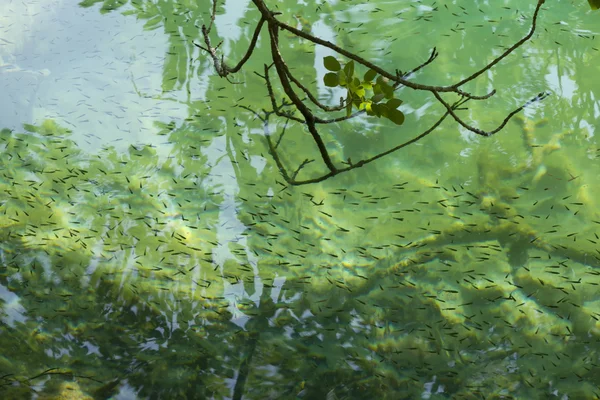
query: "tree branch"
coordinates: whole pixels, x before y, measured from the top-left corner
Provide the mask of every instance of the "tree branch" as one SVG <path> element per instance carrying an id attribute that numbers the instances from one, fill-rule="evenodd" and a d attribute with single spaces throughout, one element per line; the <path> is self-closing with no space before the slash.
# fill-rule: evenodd
<path id="1" fill-rule="evenodd" d="M 213 12 L 211 16 L 211 22 L 207 28 L 204 24 L 202 27 L 202 32 L 206 46 L 206 48 L 194 42 L 193 43 L 195 46 L 208 53 L 211 57 L 213 61 L 213 64 L 219 76 L 226 77 L 230 74 L 238 72 L 251 56 L 254 50 L 263 25 L 266 20 L 262 16 L 256 27 L 252 38 L 246 53 L 235 67 L 231 68 L 224 62 L 223 58 L 219 59 L 216 53 L 216 51 L 222 42 L 218 43 L 217 47 L 212 47 L 209 35 L 215 18 L 216 6 L 216 0 L 213 3 Z"/>
<path id="2" fill-rule="evenodd" d="M 295 28 L 276 19 L 273 20 L 279 27 L 305 39 L 328 48 L 375 71 L 381 75 L 393 81 L 416 90 L 420 90 L 442 92 L 454 92 L 462 95 L 466 97 L 470 97 L 469 93 L 458 91 L 459 87 L 475 78 L 491 68 L 501 60 L 507 56 L 531 38 L 537 26 L 537 20 L 541 6 L 545 3 L 545 0 L 538 0 L 534 13 L 532 25 L 528 34 L 508 49 L 501 55 L 482 68 L 461 81 L 448 86 L 434 86 L 421 84 L 412 82 L 405 79 L 401 76 L 392 74 L 365 59 L 342 48 L 328 41 L 323 40 L 310 34 Z M 262 3 L 262 0 L 253 0 L 254 4 Z"/>
<path id="3" fill-rule="evenodd" d="M 402 77 L 406 79 L 421 69 L 428 65 L 432 62 L 437 58 L 439 54 L 437 51 L 436 47 L 434 47 L 428 60 L 425 61 L 425 62 L 409 71 L 409 72 L 403 74 Z"/>
<path id="4" fill-rule="evenodd" d="M 307 88 L 300 82 L 290 73 L 288 73 L 288 78 L 297 86 L 303 91 L 304 91 L 310 100 L 316 105 L 323 110 L 327 112 L 339 111 L 345 108 L 343 104 L 333 107 L 322 104 L 310 91 L 308 88 Z M 289 71 L 286 64 L 286 69 Z"/>
<path id="5" fill-rule="evenodd" d="M 468 77 L 464 79 L 453 85 L 455 87 L 459 87 L 472 80 L 476 78 L 491 68 L 503 59 L 509 55 L 515 50 L 521 46 L 533 36 L 537 27 L 537 21 L 539 13 L 541 7 L 545 2 L 545 0 L 538 0 L 532 19 L 531 27 L 529 33 L 510 47 L 503 53 L 485 66 Z"/>
<path id="6" fill-rule="evenodd" d="M 331 172 L 335 172 L 337 169 L 334 165 L 327 151 L 323 141 L 315 126 L 315 117 L 310 110 L 298 97 L 291 86 L 287 75 L 289 71 L 284 64 L 278 48 L 278 31 L 277 24 L 273 21 L 278 21 L 273 17 L 268 21 L 269 27 L 269 31 L 271 42 L 271 51 L 276 70 L 284 91 L 303 116 L 308 129 L 317 145 L 323 161 Z"/>
<path id="7" fill-rule="evenodd" d="M 466 123 L 455 113 L 453 107 L 446 103 L 443 99 L 438 92 L 432 92 L 439 102 L 446 108 L 448 112 L 453 118 L 457 122 L 466 129 L 479 135 L 488 137 L 493 135 L 502 129 L 515 114 L 516 114 L 532 103 L 540 101 L 546 98 L 550 94 L 546 92 L 540 93 L 535 97 L 528 101 L 524 104 L 511 112 L 508 115 L 496 129 L 489 131 L 485 131 L 478 128 L 472 126 Z"/>
<path id="8" fill-rule="evenodd" d="M 193 43 L 204 51 L 208 52 L 219 75 L 226 78 L 230 74 L 238 72 L 248 60 L 256 46 L 263 24 L 267 23 L 273 62 L 270 66 L 264 65 L 265 76 L 260 76 L 265 80 L 273 111 L 264 111 L 264 118 L 248 107 L 239 106 L 252 112 L 262 120 L 269 150 L 285 180 L 291 185 L 300 185 L 319 182 L 334 176 L 363 166 L 411 144 L 430 134 L 449 116 L 466 129 L 482 136 L 490 136 L 503 129 L 509 120 L 529 104 L 543 100 L 549 93 L 543 92 L 508 114 L 498 127 L 490 131 L 485 131 L 467 123 L 457 115 L 456 111 L 461 110 L 462 105 L 471 100 L 485 100 L 496 94 L 495 89 L 484 95 L 474 95 L 461 89 L 463 85 L 475 79 L 493 67 L 530 39 L 536 31 L 539 13 L 546 0 L 538 0 L 532 18 L 531 26 L 527 34 L 486 65 L 460 81 L 447 86 L 435 86 L 417 83 L 407 79 L 434 61 L 439 54 L 434 46 L 428 59 L 408 72 L 402 73 L 397 69 L 394 75 L 367 60 L 332 43 L 295 28 L 275 18 L 281 13 L 270 11 L 264 0 L 251 0 L 261 14 L 261 18 L 255 29 L 247 51 L 238 64 L 232 68 L 226 65 L 222 58 L 218 57 L 217 50 L 221 43 L 213 48 L 209 35 L 215 19 L 216 4 L 215 0 L 209 26 L 202 25 L 202 31 L 206 47 Z M 447 110 L 431 127 L 410 140 L 369 158 L 353 163 L 348 159 L 347 167 L 339 168 L 334 165 L 316 125 L 345 121 L 364 113 L 364 110 L 346 116 L 329 119 L 319 118 L 298 96 L 292 83 L 306 94 L 311 102 L 325 112 L 341 111 L 345 106 L 342 98 L 339 106 L 329 106 L 321 103 L 311 91 L 292 75 L 279 49 L 279 30 L 285 30 L 312 43 L 326 47 L 345 57 L 373 70 L 383 77 L 393 82 L 393 89 L 405 86 L 414 90 L 429 91 Z M 303 180 L 296 180 L 297 175 L 306 165 L 314 160 L 305 159 L 292 174 L 288 173 L 277 151 L 282 140 L 289 120 L 305 124 L 318 148 L 322 160 L 328 169 L 327 173 L 315 178 Z M 286 123 L 278 140 L 274 144 L 268 129 L 268 120 L 271 113 L 286 118 Z M 284 100 L 278 106 L 268 70 L 274 65 L 281 86 L 290 102 Z M 457 93 L 461 98 L 451 105 L 443 99 L 441 93 Z M 293 112 L 281 109 L 292 105 L 302 114 L 302 118 L 294 116 Z"/>

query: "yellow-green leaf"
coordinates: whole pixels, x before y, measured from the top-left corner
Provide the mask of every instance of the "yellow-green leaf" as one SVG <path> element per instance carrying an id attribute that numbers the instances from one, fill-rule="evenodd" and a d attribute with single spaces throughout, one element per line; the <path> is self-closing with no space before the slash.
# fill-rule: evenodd
<path id="1" fill-rule="evenodd" d="M 361 86 L 360 86 L 358 87 L 357 87 L 354 93 L 354 94 L 360 98 L 364 98 L 366 93 L 365 89 Z"/>
<path id="2" fill-rule="evenodd" d="M 592 10 L 595 10 L 600 9 L 600 0 L 588 0 L 588 2 Z"/>

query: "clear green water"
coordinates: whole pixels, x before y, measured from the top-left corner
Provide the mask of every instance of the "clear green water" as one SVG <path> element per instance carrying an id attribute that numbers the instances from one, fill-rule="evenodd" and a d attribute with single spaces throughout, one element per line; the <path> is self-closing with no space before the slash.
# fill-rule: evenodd
<path id="1" fill-rule="evenodd" d="M 363 168 L 314 185 L 287 188 L 267 150 L 262 121 L 236 104 L 260 110 L 270 106 L 263 83 L 255 74 L 269 58 L 266 39 L 232 85 L 219 77 L 191 41 L 200 42 L 198 26 L 207 19 L 210 2 L 106 2 L 81 7 L 63 3 L 1 4 L 0 84 L 3 88 L 0 143 L 0 397 L 10 399 L 105 398 L 126 399 L 482 399 L 592 399 L 600 397 L 600 295 L 600 185 L 596 129 L 599 110 L 597 14 L 588 11 L 586 2 L 553 1 L 545 6 L 535 38 L 491 72 L 466 88 L 476 93 L 499 90 L 492 100 L 475 104 L 464 114 L 484 129 L 494 127 L 511 110 L 545 89 L 553 95 L 528 109 L 493 138 L 476 137 L 447 122 L 425 139 Z M 441 56 L 414 81 L 445 84 L 467 76 L 526 33 L 534 3 L 514 0 L 491 5 L 486 2 L 339 2 L 326 5 L 277 2 L 282 19 L 292 22 L 296 14 L 311 22 L 312 33 L 344 46 L 388 69 L 408 69 L 426 59 L 434 45 Z M 438 118 L 441 109 L 428 96 L 400 91 L 407 123 L 400 127 L 374 120 L 359 120 L 321 130 L 335 161 L 366 158 L 412 137 Z M 258 13 L 245 1 L 220 5 L 216 25 L 227 59 L 237 60 L 244 55 Z M 282 34 L 285 59 L 305 82 L 321 81 L 325 52 Z M 290 170 L 316 151 L 301 126 L 290 124 L 279 147 Z M 324 170 L 316 161 L 301 171 L 305 179 Z M 268 131 L 278 136 L 284 122 L 271 117 Z M 312 83 L 323 99 L 340 97 Z"/>

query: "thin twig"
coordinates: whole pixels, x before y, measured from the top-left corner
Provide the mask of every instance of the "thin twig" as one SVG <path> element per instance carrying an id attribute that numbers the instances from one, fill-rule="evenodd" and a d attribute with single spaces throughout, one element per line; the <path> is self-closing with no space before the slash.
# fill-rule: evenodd
<path id="1" fill-rule="evenodd" d="M 439 54 L 435 46 L 432 50 L 430 57 L 425 62 L 409 71 L 403 74 L 402 77 L 405 79 L 409 78 L 412 75 L 432 62 L 437 58 Z"/>
<path id="2" fill-rule="evenodd" d="M 286 131 L 287 126 L 289 122 L 289 119 L 286 119 L 285 122 L 283 129 L 282 127 L 282 132 L 280 136 L 275 145 L 275 148 L 278 148 L 282 139 L 283 139 L 284 135 Z"/>
<path id="3" fill-rule="evenodd" d="M 445 102 L 439 93 L 432 91 L 437 100 L 446 108 L 448 112 L 453 118 L 457 122 L 466 129 L 479 135 L 488 137 L 493 135 L 501 130 L 515 114 L 516 114 L 532 103 L 540 101 L 546 98 L 550 94 L 546 92 L 540 93 L 535 97 L 528 101 L 526 103 L 512 111 L 507 116 L 498 127 L 490 131 L 485 131 L 478 128 L 475 128 L 467 124 L 461 119 L 456 115 L 453 108 L 449 104 Z"/>
<path id="4" fill-rule="evenodd" d="M 545 0 L 538 0 L 534 13 L 532 25 L 529 33 L 499 56 L 482 68 L 461 81 L 448 86 L 435 86 L 420 84 L 407 80 L 400 76 L 392 74 L 367 60 L 340 47 L 328 41 L 321 39 L 303 31 L 297 29 L 274 18 L 272 23 L 276 23 L 279 27 L 307 40 L 331 49 L 344 56 L 361 64 L 366 67 L 374 70 L 381 75 L 393 81 L 416 90 L 420 90 L 442 92 L 453 92 L 458 93 L 466 97 L 470 97 L 470 93 L 456 91 L 459 87 L 472 80 L 484 72 L 488 70 L 531 38 L 537 26 L 537 20 L 541 6 L 545 3 Z M 262 0 L 253 0 L 254 4 L 262 3 Z"/>
<path id="5" fill-rule="evenodd" d="M 430 128 L 413 138 L 388 150 L 366 159 L 360 161 L 345 168 L 339 169 L 335 172 L 330 172 L 319 177 L 300 181 L 288 180 L 284 175 L 284 179 L 289 183 L 297 186 L 321 182 L 334 176 L 361 167 L 403 148 L 414 143 L 433 132 L 444 120 L 449 114 L 447 111 L 442 117 L 437 120 Z"/>
<path id="6" fill-rule="evenodd" d="M 212 4 L 212 8 L 211 17 L 210 23 L 207 29 L 207 31 L 209 34 L 211 30 L 214 22 L 215 20 L 216 14 L 217 0 L 213 0 Z"/>
<path id="7" fill-rule="evenodd" d="M 321 103 L 312 93 L 308 88 L 307 88 L 290 73 L 288 75 L 289 79 L 304 92 L 313 103 L 323 110 L 327 112 L 339 111 L 345 108 L 345 105 L 341 104 L 338 106 L 328 106 Z M 289 72 L 289 67 L 288 70 Z"/>
<path id="8" fill-rule="evenodd" d="M 294 172 L 291 177 L 292 180 L 296 180 L 295 179 L 297 175 L 304 166 L 314 161 L 314 160 L 305 159 L 300 165 Z"/>
<path id="9" fill-rule="evenodd" d="M 545 2 L 545 0 L 538 0 L 532 19 L 531 27 L 529 33 L 510 47 L 503 53 L 485 66 L 468 77 L 464 79 L 453 85 L 453 86 L 457 88 L 463 85 L 468 82 L 473 80 L 491 68 L 518 48 L 531 38 L 535 32 L 537 25 L 537 21 L 539 13 L 541 7 Z"/>
<path id="10" fill-rule="evenodd" d="M 194 42 L 192 42 L 195 46 L 208 53 L 211 57 L 215 68 L 219 76 L 227 78 L 228 75 L 239 71 L 251 56 L 254 50 L 263 25 L 266 20 L 263 15 L 258 23 L 254 31 L 251 41 L 245 54 L 235 67 L 229 67 L 224 61 L 222 56 L 220 60 L 216 53 L 216 51 L 222 43 L 221 41 L 216 47 L 212 47 L 209 35 L 215 18 L 216 8 L 216 0 L 213 0 L 213 10 L 211 16 L 211 22 L 207 28 L 204 24 L 202 27 L 202 31 L 206 47 L 204 47 Z"/>
<path id="11" fill-rule="evenodd" d="M 293 120 L 302 124 L 306 121 L 292 115 L 288 114 L 281 113 L 280 109 L 281 108 L 277 106 L 274 93 L 271 82 L 269 76 L 269 69 L 274 65 L 272 64 L 268 66 L 265 63 L 264 68 L 265 74 L 263 78 L 265 79 L 268 93 L 271 100 L 271 105 L 272 103 L 273 110 L 276 114 L 276 115 L 284 117 Z"/>

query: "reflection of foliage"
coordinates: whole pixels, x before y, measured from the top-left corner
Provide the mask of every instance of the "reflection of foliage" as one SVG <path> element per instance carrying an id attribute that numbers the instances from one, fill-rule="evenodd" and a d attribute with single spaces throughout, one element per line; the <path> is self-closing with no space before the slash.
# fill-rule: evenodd
<path id="1" fill-rule="evenodd" d="M 59 380 L 79 377 L 81 387 L 98 398 L 109 398 L 127 383 L 147 398 L 348 398 L 420 398 L 427 383 L 454 398 L 509 396 L 535 398 L 540 387 L 591 398 L 598 369 L 590 355 L 597 352 L 596 296 L 598 260 L 587 256 L 594 253 L 595 231 L 586 224 L 596 213 L 585 182 L 573 181 L 553 141 L 546 145 L 532 145 L 529 121 L 522 121 L 525 153 L 532 155 L 531 165 L 510 167 L 492 158 L 479 166 L 480 182 L 469 187 L 426 181 L 409 175 L 393 186 L 349 189 L 315 185 L 308 191 L 282 185 L 275 193 L 252 200 L 240 196 L 239 217 L 247 229 L 226 244 L 214 229 L 223 225 L 210 205 L 224 200 L 203 184 L 206 163 L 191 157 L 202 153 L 185 145 L 162 162 L 155 148 L 132 147 L 122 154 L 108 148 L 91 157 L 77 150 L 67 131 L 48 121 L 41 127 L 27 126 L 28 133 L 1 132 L 2 152 L 0 190 L 7 195 L 0 206 L 1 283 L 15 298 L 4 297 L 2 336 L 16 342 L 4 354 L 6 362 L 0 365 L 1 387 L 9 398 L 30 392 L 40 373 L 49 378 L 44 391 L 60 388 Z M 225 243 L 233 256 L 219 264 L 212 252 Z M 555 197 L 540 199 L 549 183 L 557 181 Z M 558 135 L 563 142 L 570 140 L 570 134 Z M 572 231 L 580 238 L 574 246 Z"/>
<path id="2" fill-rule="evenodd" d="M 530 39 L 535 32 L 539 11 L 546 0 L 538 0 L 533 16 L 530 32 L 486 65 L 460 81 L 448 86 L 434 86 L 416 83 L 410 80 L 410 76 L 433 62 L 437 56 L 435 48 L 427 61 L 407 72 L 396 70 L 393 74 L 360 56 L 302 30 L 297 29 L 277 18 L 281 13 L 270 10 L 263 0 L 252 0 L 255 6 L 261 14 L 246 53 L 236 65 L 230 68 L 217 53 L 221 43 L 213 47 L 210 35 L 216 15 L 216 1 L 214 1 L 210 24 L 201 26 L 205 46 L 195 44 L 210 56 L 217 74 L 229 80 L 229 75 L 239 72 L 252 55 L 264 24 L 268 26 L 271 55 L 273 62 L 269 67 L 265 63 L 263 79 L 265 80 L 272 107 L 273 114 L 304 124 L 308 130 L 328 171 L 317 178 L 297 180 L 296 176 L 304 166 L 314 160 L 307 159 L 291 174 L 286 169 L 278 154 L 276 146 L 272 142 L 268 134 L 269 149 L 283 177 L 289 184 L 296 185 L 319 182 L 339 174 L 365 165 L 413 143 L 432 132 L 449 116 L 465 129 L 482 136 L 490 136 L 501 130 L 511 118 L 529 104 L 541 100 L 548 95 L 544 92 L 508 114 L 498 127 L 490 131 L 484 131 L 465 122 L 457 113 L 467 101 L 488 99 L 495 94 L 495 89 L 485 95 L 474 95 L 462 89 L 464 85 L 474 80 L 489 70 Z M 371 157 L 354 163 L 348 158 L 346 167 L 340 168 L 336 167 L 322 137 L 317 128 L 318 124 L 333 124 L 353 118 L 366 110 L 372 115 L 383 116 L 398 124 L 404 122 L 404 116 L 397 108 L 399 103 L 380 105 L 374 100 L 381 94 L 389 99 L 393 98 L 393 90 L 385 90 L 389 86 L 384 79 L 394 83 L 393 88 L 406 87 L 416 91 L 430 92 L 443 107 L 445 111 L 438 121 L 418 136 L 400 145 Z M 337 74 L 330 72 L 324 78 L 327 86 L 342 86 L 348 89 L 346 99 L 341 99 L 339 107 L 332 107 L 322 104 L 310 90 L 298 80 L 286 62 L 280 50 L 279 37 L 280 32 L 289 32 L 313 44 L 326 47 L 350 59 L 343 71 Z M 371 78 L 361 83 L 357 78 L 350 83 L 346 82 L 346 74 L 352 79 L 354 72 L 354 62 L 368 68 L 367 74 L 375 73 L 380 75 L 378 82 L 374 87 L 374 96 L 367 102 L 363 93 L 366 85 L 371 85 Z M 324 112 L 333 112 L 346 109 L 347 115 L 339 118 L 325 119 L 318 116 L 309 108 L 296 92 L 293 85 L 309 98 L 311 102 Z M 273 65 L 283 90 L 292 103 L 283 102 L 278 105 L 269 75 L 269 71 Z M 342 68 L 334 57 L 325 57 L 326 68 L 331 71 L 338 71 Z M 448 103 L 441 95 L 454 92 L 460 98 L 453 103 Z M 291 104 L 300 112 L 301 118 L 285 108 Z M 354 103 L 362 109 L 359 113 L 351 114 Z M 266 124 L 268 114 L 262 119 Z"/>
<path id="3" fill-rule="evenodd" d="M 131 147 L 125 154 L 108 147 L 92 157 L 78 150 L 69 138 L 69 132 L 48 121 L 41 127 L 27 126 L 28 134 L 16 134 L 4 129 L 0 138 L 3 153 L 10 155 L 2 159 L 2 175 L 1 190 L 6 196 L 1 203 L 1 254 L 11 256 L 3 259 L 2 282 L 9 290 L 22 293 L 5 316 L 11 322 L 6 330 L 10 337 L 23 337 L 22 346 L 15 347 L 15 354 L 35 353 L 37 357 L 30 357 L 32 365 L 61 369 L 51 375 L 82 376 L 117 387 L 113 379 L 135 381 L 131 363 L 153 366 L 157 359 L 171 359 L 166 355 L 139 353 L 138 347 L 145 342 L 167 340 L 177 343 L 176 336 L 151 335 L 137 341 L 140 332 L 160 325 L 160 312 L 170 295 L 181 289 L 181 293 L 209 296 L 212 290 L 219 291 L 219 284 L 210 285 L 213 272 L 211 251 L 218 243 L 212 229 L 216 215 L 206 193 L 207 187 L 200 176 L 207 163 L 195 149 L 184 149 L 186 165 L 176 165 L 176 157 L 161 163 L 155 149 Z M 95 364 L 87 362 L 81 348 L 87 342 L 103 354 L 113 354 L 115 347 L 136 356 L 135 360 L 114 359 L 105 361 L 113 371 L 111 377 L 88 373 Z M 30 377 L 26 371 L 32 366 L 23 363 L 20 367 L 3 368 L 4 386 L 17 384 L 26 385 L 42 376 Z M 190 321 L 204 313 L 213 313 L 213 307 L 205 303 L 200 311 L 183 308 L 179 311 Z M 202 366 L 211 366 L 212 360 L 201 354 L 188 360 L 204 359 Z M 183 193 L 193 193 L 196 201 L 183 200 Z M 213 385 L 208 397 L 218 391 L 219 385 Z M 162 379 L 161 365 L 154 379 Z M 132 327 L 127 321 L 128 317 L 138 321 Z M 87 314 L 85 322 L 78 317 L 82 312 Z M 130 281 L 134 277 L 143 278 L 140 282 Z M 220 324 L 213 318 L 211 324 L 215 327 Z M 213 201 L 219 201 L 218 195 L 211 195 Z M 78 375 L 67 371 L 83 371 Z M 204 382 L 202 374 L 194 374 Z M 146 314 L 148 319 L 136 320 Z M 146 367 L 139 372 L 150 373 Z M 74 291 L 83 284 L 84 290 Z M 217 370 L 220 362 L 210 369 Z M 24 314 L 17 318 L 20 309 Z"/>
<path id="4" fill-rule="evenodd" d="M 102 3 L 100 10 L 101 13 L 105 14 L 113 11 L 128 3 L 128 0 L 83 0 L 78 4 L 82 7 L 90 7 L 97 3 Z M 134 3 L 136 2 L 132 2 L 132 4 Z"/>
<path id="5" fill-rule="evenodd" d="M 90 7 L 97 3 L 102 3 L 101 13 L 111 12 L 130 2 L 132 9 L 123 12 L 124 15 L 134 15 L 139 19 L 145 20 L 144 29 L 153 30 L 162 26 L 168 34 L 169 42 L 165 60 L 162 87 L 162 94 L 181 88 L 185 85 L 188 96 L 191 95 L 190 83 L 194 72 L 191 64 L 194 47 L 191 41 L 197 37 L 197 30 L 194 26 L 203 20 L 202 13 L 204 9 L 198 2 L 186 1 L 177 3 L 165 1 L 159 2 L 136 0 L 131 1 L 125 0 L 85 0 L 79 4 L 84 7 Z"/>
<path id="6" fill-rule="evenodd" d="M 353 186 L 349 176 L 299 189 L 275 183 L 270 170 L 261 174 L 249 165 L 264 149 L 250 138 L 247 121 L 236 116 L 219 121 L 218 108 L 228 108 L 227 101 L 218 100 L 219 86 L 210 96 L 214 111 L 195 111 L 179 129 L 174 122 L 160 127 L 176 148 L 167 155 L 152 147 L 136 145 L 123 154 L 105 148 L 96 158 L 81 153 L 70 139 L 69 132 L 48 122 L 41 127 L 27 126 L 29 134 L 2 132 L 0 170 L 0 282 L 14 297 L 1 297 L 0 320 L 3 355 L 0 367 L 0 398 L 24 398 L 34 390 L 50 391 L 71 374 L 95 398 L 108 398 L 126 385 L 148 398 L 383 398 L 546 398 L 548 391 L 572 398 L 599 398 L 597 358 L 599 332 L 597 232 L 592 221 L 598 221 L 598 186 L 592 169 L 576 170 L 560 145 L 581 147 L 574 134 L 549 130 L 547 145 L 538 126 L 522 119 L 523 139 L 507 151 L 520 161 L 512 166 L 494 141 L 485 142 L 475 158 L 472 180 L 430 181 L 397 170 L 378 181 Z M 230 205 L 245 226 L 242 235 L 225 243 L 214 230 L 224 222 L 216 214 L 216 204 L 225 209 L 222 196 L 204 179 L 210 174 L 205 143 L 217 138 L 220 130 L 228 133 L 226 153 L 234 164 L 240 188 Z M 219 265 L 210 254 L 216 245 L 227 246 L 235 258 Z M 238 99 L 245 95 L 246 85 L 231 86 Z M 184 218 L 210 228 L 197 233 Z M 60 368 L 55 375 L 43 374 L 49 368 Z M 567 116 L 575 108 L 559 107 Z"/>
<path id="7" fill-rule="evenodd" d="M 264 391 L 274 377 L 260 370 L 261 361 L 271 365 L 282 355 L 285 361 L 300 353 L 309 363 L 283 363 L 281 384 L 304 381 L 304 390 L 311 397 L 322 398 L 331 393 L 350 398 L 419 398 L 427 381 L 444 391 L 444 398 L 511 396 L 535 397 L 533 389 L 556 385 L 561 375 L 565 381 L 557 390 L 594 398 L 593 374 L 586 373 L 585 384 L 577 388 L 578 375 L 589 366 L 584 343 L 574 338 L 596 327 L 598 307 L 584 305 L 587 297 L 594 299 L 598 262 L 588 259 L 594 244 L 581 243 L 582 238 L 597 242 L 593 229 L 586 222 L 595 212 L 584 184 L 573 181 L 551 144 L 528 146 L 525 151 L 533 153 L 533 165 L 511 167 L 492 160 L 480 165 L 481 184 L 471 189 L 434 182 L 417 184 L 418 178 L 402 176 L 407 181 L 392 188 L 317 189 L 304 205 L 299 192 L 293 201 L 303 213 L 296 217 L 293 238 L 282 239 L 278 221 L 294 221 L 294 214 L 281 211 L 285 197 L 252 211 L 247 223 L 262 234 L 261 258 L 277 258 L 270 249 L 285 248 L 290 253 L 301 255 L 304 262 L 288 273 L 298 277 L 284 284 L 281 296 L 291 300 L 279 317 L 299 333 L 289 340 L 263 334 L 255 375 L 249 387 Z M 545 188 L 555 180 L 555 197 L 541 201 Z M 565 356 L 578 371 L 575 375 L 561 365 Z M 553 176 L 538 176 L 542 164 L 546 163 Z M 401 205 L 383 196 L 401 192 Z M 311 249 L 310 231 L 322 239 Z M 575 245 L 569 233 L 578 231 L 582 234 Z M 319 266 L 297 271 L 313 261 Z M 375 203 L 370 215 L 366 201 Z M 522 134 L 528 139 L 528 122 Z M 594 333 L 594 353 L 598 342 Z M 326 246 L 330 238 L 336 245 Z"/>

